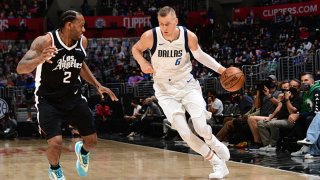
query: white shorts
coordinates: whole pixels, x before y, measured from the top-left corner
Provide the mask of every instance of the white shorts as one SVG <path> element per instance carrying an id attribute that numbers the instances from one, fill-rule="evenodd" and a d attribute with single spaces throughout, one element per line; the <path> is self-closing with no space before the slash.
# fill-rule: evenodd
<path id="1" fill-rule="evenodd" d="M 206 103 L 202 95 L 202 91 L 199 82 L 193 78 L 186 78 L 182 80 L 176 82 L 172 82 L 168 80 L 166 81 L 155 81 L 154 86 L 156 96 L 159 101 L 159 104 L 163 110 L 168 120 L 172 124 L 175 114 L 181 114 L 185 115 L 185 110 L 190 114 L 191 118 L 195 118 L 200 117 L 204 112 L 206 119 L 211 119 L 211 112 L 206 111 Z"/>

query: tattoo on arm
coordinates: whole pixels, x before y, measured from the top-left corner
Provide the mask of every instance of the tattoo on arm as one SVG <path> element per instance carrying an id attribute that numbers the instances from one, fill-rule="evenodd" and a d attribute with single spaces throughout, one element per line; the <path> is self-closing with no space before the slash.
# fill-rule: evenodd
<path id="1" fill-rule="evenodd" d="M 31 50 L 27 51 L 27 52 L 22 59 L 25 60 L 31 60 L 36 57 L 38 56 L 36 55 L 40 55 L 34 50 L 29 49 Z"/>
<path id="2" fill-rule="evenodd" d="M 46 46 L 50 46 L 50 44 L 48 42 L 48 38 L 45 36 L 41 36 L 37 38 L 33 41 L 29 50 L 25 55 L 23 58 L 23 60 L 31 60 L 41 55 L 41 53 Z"/>

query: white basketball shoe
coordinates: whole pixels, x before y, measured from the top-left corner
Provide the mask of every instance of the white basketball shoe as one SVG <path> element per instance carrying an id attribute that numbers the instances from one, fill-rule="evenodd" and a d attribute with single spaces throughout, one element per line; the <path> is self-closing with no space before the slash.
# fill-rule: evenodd
<path id="1" fill-rule="evenodd" d="M 209 179 L 221 179 L 225 177 L 229 174 L 229 171 L 226 165 L 225 161 L 221 160 L 218 162 L 219 161 L 215 162 L 210 161 L 210 165 L 211 164 L 213 168 L 213 172 L 209 174 Z"/>

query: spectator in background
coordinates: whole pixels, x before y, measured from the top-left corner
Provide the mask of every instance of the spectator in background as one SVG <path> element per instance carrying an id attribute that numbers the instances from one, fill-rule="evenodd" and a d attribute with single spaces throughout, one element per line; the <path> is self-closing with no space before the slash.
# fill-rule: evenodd
<path id="1" fill-rule="evenodd" d="M 258 150 L 265 151 L 269 151 L 276 152 L 276 146 L 279 136 L 279 128 L 292 128 L 294 124 L 287 120 L 290 114 L 298 112 L 301 103 L 301 99 L 299 95 L 300 81 L 296 80 L 289 81 L 283 81 L 280 86 L 281 88 L 282 94 L 279 95 L 279 102 L 277 107 L 273 113 L 270 116 L 263 120 L 258 121 L 257 123 L 260 136 L 264 147 L 262 147 Z"/>
<path id="2" fill-rule="evenodd" d="M 17 39 L 17 40 L 24 39 L 25 37 L 25 35 L 27 31 L 28 27 L 27 28 L 26 23 L 24 19 L 21 19 L 19 22 L 18 34 Z"/>
<path id="3" fill-rule="evenodd" d="M 100 104 L 97 104 L 96 109 L 96 119 L 97 117 L 98 121 L 102 121 L 103 122 L 107 120 L 107 118 L 111 116 L 111 111 L 110 106 L 106 105 L 106 103 L 105 99 L 101 99 Z"/>
<path id="4" fill-rule="evenodd" d="M 243 122 L 247 120 L 247 116 L 253 112 L 254 111 L 250 111 L 253 106 L 253 99 L 249 96 L 245 94 L 242 92 L 236 92 L 232 94 L 232 101 L 238 105 L 240 113 L 240 117 L 238 119 L 240 118 L 242 121 L 242 118 L 244 118 Z M 231 117 L 227 117 L 224 119 L 224 123 L 223 126 L 217 134 L 216 137 L 221 141 L 228 141 L 228 137 L 230 134 L 234 129 L 234 124 L 233 122 L 235 118 Z M 244 117 L 245 115 L 246 117 L 245 119 Z"/>
<path id="5" fill-rule="evenodd" d="M 7 112 L 1 120 L 0 118 L 0 138 L 9 139 L 17 137 L 17 129 L 16 131 L 17 124 L 16 120 L 12 118 L 12 114 L 8 112 Z"/>
<path id="6" fill-rule="evenodd" d="M 277 86 L 279 85 L 278 82 L 277 77 L 274 75 L 270 75 L 268 76 L 268 80 L 269 80 Z"/>
<path id="7" fill-rule="evenodd" d="M 156 117 L 159 117 L 163 115 L 161 111 L 161 109 L 153 100 L 153 98 L 149 97 L 145 99 L 145 104 L 147 107 L 146 111 L 143 117 L 142 116 L 142 120 L 152 119 Z"/>
<path id="8" fill-rule="evenodd" d="M 84 0 L 82 5 L 81 6 L 81 10 L 83 15 L 85 16 L 89 16 L 90 14 L 89 10 L 90 8 L 87 0 Z"/>
<path id="9" fill-rule="evenodd" d="M 124 116 L 125 120 L 132 121 L 130 120 L 134 120 L 142 116 L 141 115 L 140 113 L 139 113 L 142 107 L 140 107 L 142 106 L 138 104 L 137 100 L 133 100 L 131 101 L 131 105 L 133 108 L 133 114 L 131 116 L 126 114 Z"/>
<path id="10" fill-rule="evenodd" d="M 31 73 L 26 76 L 26 80 L 24 92 L 25 97 L 26 101 L 26 105 L 27 109 L 28 117 L 27 121 L 32 121 L 32 106 L 33 108 L 35 101 L 34 103 L 34 99 L 35 83 L 34 78 L 32 73 Z"/>
<path id="11" fill-rule="evenodd" d="M 269 115 L 273 113 L 279 102 L 278 97 L 281 92 L 277 90 L 277 85 L 271 80 L 267 80 L 259 87 L 257 88 L 259 89 L 257 92 L 258 98 L 262 98 L 262 104 L 260 109 L 260 113 L 259 115 L 251 116 L 248 117 L 248 123 L 254 139 L 254 142 L 250 148 L 251 150 L 255 150 L 260 148 L 262 146 L 261 141 L 260 135 L 258 129 L 257 122 L 261 120 L 263 120 L 269 117 Z"/>
<path id="12" fill-rule="evenodd" d="M 301 74 L 301 80 L 302 84 L 301 89 L 303 91 L 302 98 L 302 102 L 301 107 L 299 113 L 290 114 L 289 118 L 288 119 L 289 121 L 295 123 L 294 127 L 292 131 L 292 136 L 296 138 L 301 139 L 305 138 L 308 129 L 310 125 L 314 118 L 315 114 L 318 110 L 316 106 L 317 105 L 317 99 L 319 98 L 315 97 L 320 94 L 320 86 L 319 82 L 315 82 L 312 73 L 311 73 L 306 72 Z M 295 152 L 291 153 L 291 156 L 304 156 L 309 153 L 309 149 L 310 150 L 308 146 L 301 146 L 303 147 L 299 150 Z"/>
<path id="13" fill-rule="evenodd" d="M 221 100 L 216 97 L 217 95 L 215 91 L 209 90 L 208 93 L 208 100 L 207 98 L 208 106 L 208 111 L 212 113 L 213 116 L 217 116 L 222 115 L 223 109 L 223 104 Z"/>
<path id="14" fill-rule="evenodd" d="M 132 100 L 131 103 L 131 107 L 133 107 L 133 111 L 132 115 L 128 115 L 126 114 L 125 113 L 124 118 L 129 124 L 129 128 L 127 133 L 124 134 L 127 135 L 129 137 L 136 135 L 139 130 L 138 129 L 140 123 L 141 117 L 144 113 L 143 111 L 142 113 L 142 106 L 140 105 L 139 104 L 137 100 Z"/>
<path id="15" fill-rule="evenodd" d="M 151 97 L 149 97 L 144 100 L 144 105 L 146 106 L 146 110 L 144 114 L 142 115 L 141 120 L 141 126 L 140 135 L 144 136 L 146 131 L 146 130 L 152 122 L 163 122 L 163 114 L 159 105 L 155 103 L 153 98 Z"/>
<path id="16" fill-rule="evenodd" d="M 128 84 L 133 87 L 137 85 L 135 84 L 137 84 L 141 81 L 145 79 L 136 72 L 137 71 L 132 71 L 132 73 L 130 77 L 128 79 Z"/>
<path id="17" fill-rule="evenodd" d="M 111 115 L 111 111 L 110 106 L 106 105 L 106 101 L 105 99 L 101 99 L 99 104 L 96 105 L 95 120 L 96 128 L 98 132 L 99 133 L 104 132 L 106 131 L 107 121 L 110 117 Z"/>

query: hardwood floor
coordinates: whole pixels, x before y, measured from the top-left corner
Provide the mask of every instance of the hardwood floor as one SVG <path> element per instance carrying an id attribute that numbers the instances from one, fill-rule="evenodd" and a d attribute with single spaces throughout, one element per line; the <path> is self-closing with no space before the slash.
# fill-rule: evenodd
<path id="1" fill-rule="evenodd" d="M 211 171 L 211 167 L 208 162 L 204 161 L 202 157 L 198 155 L 177 152 L 155 148 L 107 140 L 100 139 L 96 150 L 91 153 L 90 169 L 87 177 L 83 178 L 78 177 L 75 169 L 76 157 L 74 153 L 74 144 L 78 139 L 65 139 L 63 151 L 60 163 L 67 179 L 73 180 L 84 179 L 90 180 L 115 179 L 132 179 L 136 180 L 159 179 L 163 180 L 167 179 L 190 180 L 195 180 L 208 179 L 208 175 Z M 0 179 L 13 180 L 20 180 L 27 179 L 38 180 L 49 179 L 47 175 L 48 163 L 45 155 L 46 145 L 45 140 L 39 139 L 34 139 L 30 140 L 1 141 L 0 152 Z M 283 180 L 302 179 L 316 179 L 320 177 L 302 174 L 258 166 L 229 161 L 228 166 L 231 173 L 224 179 L 253 180 L 275 180 L 279 179 Z"/>

